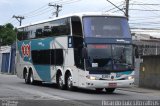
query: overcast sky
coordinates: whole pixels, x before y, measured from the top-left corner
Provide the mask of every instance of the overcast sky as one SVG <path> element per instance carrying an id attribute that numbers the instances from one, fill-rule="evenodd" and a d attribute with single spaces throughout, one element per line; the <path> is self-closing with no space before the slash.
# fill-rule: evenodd
<path id="1" fill-rule="evenodd" d="M 54 3 L 61 4 L 63 5 L 61 13 L 60 11 L 60 16 L 72 13 L 83 12 L 103 12 L 107 11 L 117 13 L 123 14 L 123 12 L 122 12 L 117 9 L 111 9 L 115 7 L 109 3 L 105 0 L 0 0 L 0 25 L 4 25 L 6 23 L 11 23 L 15 26 L 19 26 L 19 22 L 14 18 L 12 18 L 13 15 L 17 15 L 24 16 L 25 18 L 22 23 L 23 25 L 26 24 L 51 18 L 53 18 L 52 14 L 55 9 L 52 7 L 48 7 L 48 3 L 56 4 Z M 130 0 L 130 7 L 129 16 L 130 16 L 129 20 L 130 26 L 133 28 L 138 27 L 149 28 L 147 27 L 154 28 L 160 28 L 160 0 Z M 109 0 L 111 1 L 118 6 L 120 6 L 120 8 L 124 8 L 125 2 L 125 0 Z M 140 5 L 142 4 L 148 4 L 146 5 Z"/>

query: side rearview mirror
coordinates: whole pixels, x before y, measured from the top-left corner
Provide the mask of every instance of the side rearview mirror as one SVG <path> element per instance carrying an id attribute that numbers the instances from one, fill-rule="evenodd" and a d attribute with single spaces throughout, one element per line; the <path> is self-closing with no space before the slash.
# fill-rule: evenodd
<path id="1" fill-rule="evenodd" d="M 86 48 L 82 48 L 82 57 L 86 59 L 87 57 L 87 49 Z"/>

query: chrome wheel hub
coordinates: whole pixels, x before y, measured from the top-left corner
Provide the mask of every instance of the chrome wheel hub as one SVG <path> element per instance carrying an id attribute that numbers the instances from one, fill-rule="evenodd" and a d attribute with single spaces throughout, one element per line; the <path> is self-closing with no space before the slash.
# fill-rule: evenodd
<path id="1" fill-rule="evenodd" d="M 59 78 L 59 86 L 62 87 L 63 85 L 63 83 L 62 74 Z"/>
<path id="2" fill-rule="evenodd" d="M 70 75 L 68 78 L 68 88 L 71 88 L 72 86 L 72 77 Z"/>
<path id="3" fill-rule="evenodd" d="M 33 75 L 31 73 L 30 79 L 30 83 L 33 83 Z"/>

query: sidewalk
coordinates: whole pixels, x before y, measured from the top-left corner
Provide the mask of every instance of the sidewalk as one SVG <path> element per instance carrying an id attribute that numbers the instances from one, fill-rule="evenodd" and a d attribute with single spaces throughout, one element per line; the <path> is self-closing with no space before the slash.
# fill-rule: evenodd
<path id="1" fill-rule="evenodd" d="M 160 90 L 151 89 L 147 88 L 143 88 L 135 86 L 134 87 L 128 88 L 117 88 L 117 90 L 130 91 L 131 92 L 144 93 L 152 93 L 153 95 L 153 93 L 157 95 L 160 95 Z"/>
<path id="2" fill-rule="evenodd" d="M 0 75 L 16 75 L 12 73 L 8 73 L 0 72 Z"/>

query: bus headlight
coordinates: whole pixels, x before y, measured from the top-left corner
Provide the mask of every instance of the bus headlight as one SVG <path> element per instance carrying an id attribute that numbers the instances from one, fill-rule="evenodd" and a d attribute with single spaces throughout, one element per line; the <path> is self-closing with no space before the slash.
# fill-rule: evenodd
<path id="1" fill-rule="evenodd" d="M 88 79 L 92 80 L 96 80 L 97 78 L 93 76 L 88 76 L 90 75 L 86 76 Z"/>
<path id="2" fill-rule="evenodd" d="M 135 78 L 132 76 L 128 76 L 128 80 L 131 80 Z"/>
<path id="3" fill-rule="evenodd" d="M 90 80 L 96 80 L 96 77 L 90 76 Z"/>

